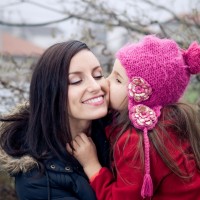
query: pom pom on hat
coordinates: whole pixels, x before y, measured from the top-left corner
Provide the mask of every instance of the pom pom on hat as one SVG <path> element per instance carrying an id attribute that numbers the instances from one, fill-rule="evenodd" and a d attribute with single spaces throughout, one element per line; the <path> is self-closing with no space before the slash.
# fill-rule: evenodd
<path id="1" fill-rule="evenodd" d="M 188 65 L 188 70 L 189 70 L 191 74 L 196 74 L 200 72 L 200 47 L 197 42 L 193 42 L 189 47 L 188 50 L 187 50 L 183 52 L 183 56 L 187 65 Z"/>

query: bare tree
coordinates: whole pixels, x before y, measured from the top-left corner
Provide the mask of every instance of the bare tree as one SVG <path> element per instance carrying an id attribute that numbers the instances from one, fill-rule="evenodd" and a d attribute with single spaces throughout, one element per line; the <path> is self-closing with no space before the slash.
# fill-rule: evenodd
<path id="1" fill-rule="evenodd" d="M 176 40 L 183 48 L 188 46 L 191 41 L 195 40 L 200 41 L 200 16 L 197 8 L 200 7 L 200 0 L 192 1 L 191 4 L 195 9 L 188 13 L 178 13 L 173 7 L 173 1 L 167 1 L 171 3 L 171 7 L 166 3 L 165 4 L 158 3 L 162 1 L 144 0 L 125 0 L 117 4 L 115 3 L 118 1 L 88 0 L 67 0 L 67 4 L 65 0 L 56 0 L 55 2 L 60 5 L 59 8 L 33 0 L 19 0 L 14 3 L 7 2 L 0 9 L 2 13 L 6 13 L 6 11 L 10 6 L 26 4 L 37 6 L 51 12 L 58 13 L 62 16 L 62 18 L 40 23 L 30 23 L 25 21 L 17 23 L 7 20 L 2 16 L 0 22 L 0 26 L 14 26 L 19 28 L 45 26 L 52 24 L 56 24 L 65 21 L 72 21 L 77 24 L 79 32 L 78 30 L 70 37 L 79 39 L 86 42 L 95 52 L 100 59 L 103 65 L 108 72 L 111 70 L 114 56 L 113 55 L 116 50 L 110 43 L 118 43 L 122 45 L 128 41 L 135 40 L 146 34 L 157 34 L 163 37 L 170 37 Z M 0 74 L 0 82 L 2 88 L 8 88 L 18 96 L 20 101 L 26 98 L 27 89 L 22 88 L 19 84 L 14 83 L 8 79 L 5 80 Z M 121 35 L 116 38 L 109 39 L 108 34 L 112 35 L 112 33 L 121 30 Z M 161 17 L 155 17 L 152 13 L 158 13 L 157 16 L 158 16 L 164 13 L 168 16 L 165 20 Z M 11 58 L 10 63 L 15 66 L 14 69 L 19 69 L 17 62 Z M 194 81 L 195 89 L 200 83 L 200 78 L 196 78 Z M 8 68 L 5 66 L 1 66 L 1 70 Z M 12 101 L 12 103 L 16 103 L 16 101 Z"/>
<path id="2" fill-rule="evenodd" d="M 100 24 L 105 26 L 109 28 L 121 27 L 132 33 L 138 33 L 144 35 L 146 34 L 159 33 L 166 37 L 170 36 L 167 32 L 166 22 L 161 19 L 156 19 L 152 17 L 152 13 L 153 12 L 164 12 L 169 16 L 168 18 L 172 20 L 176 21 L 179 26 L 183 25 L 188 28 L 196 26 L 195 27 L 200 30 L 200 17 L 198 11 L 199 4 L 199 0 L 192 3 L 196 5 L 192 13 L 181 15 L 177 14 L 173 7 L 171 9 L 165 5 L 160 4 L 156 1 L 150 0 L 143 0 L 137 1 L 125 0 L 124 3 L 119 3 L 122 5 L 127 5 L 121 9 L 117 9 L 110 6 L 107 2 L 100 0 L 75 0 L 67 2 L 67 5 L 65 0 L 57 0 L 57 3 L 63 5 L 61 10 L 30 0 L 22 0 L 15 3 L 16 4 L 21 4 L 26 3 L 34 5 L 63 15 L 63 17 L 59 19 L 53 20 L 47 22 L 37 23 L 27 23 L 23 22 L 15 23 L 3 20 L 4 19 L 0 20 L 0 25 L 11 26 L 15 26 L 22 27 L 27 26 L 31 27 L 38 26 L 43 26 L 57 23 L 74 19 L 75 20 L 95 24 Z M 147 13 L 139 6 L 141 5 L 146 6 L 151 12 Z M 10 4 L 4 6 L 1 10 L 5 10 Z M 157 26 L 157 28 L 151 29 L 152 25 Z M 133 12 L 128 12 L 127 8 Z M 134 15 L 131 13 L 135 13 Z"/>

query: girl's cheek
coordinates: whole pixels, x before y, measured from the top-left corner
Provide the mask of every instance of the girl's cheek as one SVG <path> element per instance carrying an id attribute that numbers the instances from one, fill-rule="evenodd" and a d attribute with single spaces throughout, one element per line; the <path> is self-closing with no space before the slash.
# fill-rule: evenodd
<path id="1" fill-rule="evenodd" d="M 106 81 L 109 88 L 110 86 L 110 82 L 107 78 Z"/>
<path id="2" fill-rule="evenodd" d="M 105 78 L 102 83 L 102 87 L 105 92 L 109 93 L 109 83 Z"/>

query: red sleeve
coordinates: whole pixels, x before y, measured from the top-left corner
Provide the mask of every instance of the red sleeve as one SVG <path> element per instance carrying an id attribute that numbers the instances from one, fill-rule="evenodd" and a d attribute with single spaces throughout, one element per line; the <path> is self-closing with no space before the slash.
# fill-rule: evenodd
<path id="1" fill-rule="evenodd" d="M 138 200 L 142 199 L 140 193 L 142 185 L 143 177 L 143 171 L 140 166 L 142 165 L 139 162 L 139 157 L 133 164 L 133 156 L 136 150 L 137 145 L 139 137 L 135 132 L 131 133 L 127 130 L 121 137 L 118 141 L 114 151 L 114 154 L 117 167 L 117 175 L 115 179 L 110 170 L 106 168 L 102 168 L 97 176 L 92 180 L 91 185 L 95 191 L 98 200 L 128 200 L 133 199 Z"/>

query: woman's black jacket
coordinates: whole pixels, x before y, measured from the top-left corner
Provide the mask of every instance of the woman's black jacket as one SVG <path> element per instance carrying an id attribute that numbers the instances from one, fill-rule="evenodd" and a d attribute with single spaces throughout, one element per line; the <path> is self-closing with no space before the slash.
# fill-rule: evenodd
<path id="1" fill-rule="evenodd" d="M 78 162 L 73 163 L 65 163 L 56 158 L 52 158 L 47 160 L 43 163 L 45 168 L 43 173 L 41 174 L 38 169 L 38 163 L 30 156 L 24 156 L 18 159 L 9 156 L 2 150 L 0 150 L 0 167 L 6 170 L 15 177 L 15 181 L 16 191 L 18 196 L 20 200 L 61 200 L 97 200 L 94 192 L 90 186 L 87 178 Z M 103 166 L 108 166 L 109 145 L 106 139 L 104 130 L 105 124 L 102 120 L 95 120 L 92 125 L 92 136 L 93 140 L 96 145 L 99 158 L 100 162 Z"/>

